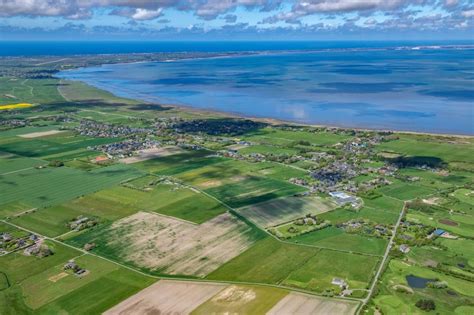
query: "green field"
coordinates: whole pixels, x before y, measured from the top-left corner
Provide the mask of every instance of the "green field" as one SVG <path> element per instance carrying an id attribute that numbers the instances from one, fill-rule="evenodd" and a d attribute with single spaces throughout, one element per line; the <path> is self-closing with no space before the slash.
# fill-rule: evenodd
<path id="1" fill-rule="evenodd" d="M 306 188 L 294 185 L 287 182 L 275 180 L 267 178 L 257 177 L 247 177 L 241 181 L 213 188 L 206 189 L 205 191 L 210 194 L 221 200 L 230 206 L 237 208 L 270 200 L 275 198 L 289 196 L 306 191 Z"/>
<path id="2" fill-rule="evenodd" d="M 383 151 L 390 151 L 411 156 L 437 157 L 447 162 L 454 162 L 456 161 L 474 163 L 474 156 L 472 146 L 473 144 L 472 139 L 462 139 L 456 143 L 450 143 L 450 138 L 442 138 L 434 140 L 430 139 L 426 136 L 422 135 L 400 135 L 398 140 L 391 141 L 380 144 L 376 149 Z"/>
<path id="3" fill-rule="evenodd" d="M 114 138 L 93 138 L 65 133 L 52 138 L 48 137 L 44 137 L 31 139 L 25 139 L 19 138 L 7 143 L 0 143 L 0 151 L 7 152 L 28 157 L 35 157 L 44 158 L 53 157 L 55 158 L 81 149 L 84 150 L 90 146 L 95 146 L 120 141 L 120 139 Z"/>
<path id="4" fill-rule="evenodd" d="M 96 209 L 100 211 L 101 206 L 114 210 L 116 207 L 119 212 L 127 215 L 140 210 L 151 211 L 176 217 L 198 223 L 204 222 L 228 210 L 215 200 L 199 192 L 183 187 L 167 184 L 159 184 L 149 191 L 146 191 L 119 186 L 100 191 L 92 195 L 87 196 L 77 201 L 76 208 L 82 208 L 84 212 L 88 209 Z M 108 218 L 115 220 L 118 216 Z M 85 206 L 77 207 L 77 204 L 81 204 Z M 123 212 L 118 209 L 124 209 Z"/>
<path id="5" fill-rule="evenodd" d="M 308 141 L 310 144 L 318 146 L 329 146 L 350 138 L 349 136 L 325 132 L 321 132 L 317 133 L 304 131 L 291 131 L 268 128 L 264 128 L 248 136 L 244 137 L 247 141 L 273 145 L 287 145 L 297 141 Z"/>
<path id="6" fill-rule="evenodd" d="M 124 165 L 115 165 L 87 172 L 65 167 L 55 168 L 33 169 L 2 176 L 0 176 L 0 189 L 2 192 L 2 198 L 0 202 L 0 206 L 6 204 L 20 200 L 32 207 L 43 207 L 61 203 L 69 200 L 119 183 L 124 180 L 140 176 L 141 173 L 132 167 Z"/>
<path id="7" fill-rule="evenodd" d="M 355 289 L 366 289 L 371 279 L 375 273 L 375 268 L 380 260 L 376 257 L 331 251 L 325 250 L 321 250 L 297 270 L 291 273 L 283 282 L 284 284 L 319 292 L 329 289 L 339 290 L 339 288 L 331 283 L 332 279 L 336 277 L 346 280 L 350 288 Z"/>
<path id="8" fill-rule="evenodd" d="M 434 193 L 436 191 L 431 188 L 425 186 L 413 184 L 397 183 L 378 189 L 378 191 L 390 197 L 396 198 L 400 200 L 409 200 L 414 199 L 418 197 L 423 197 Z"/>
<path id="9" fill-rule="evenodd" d="M 3 154 L 5 155 L 0 155 L 0 176 L 21 170 L 31 168 L 42 165 L 46 165 L 48 162 L 42 160 L 22 157 L 8 154 Z"/>
<path id="10" fill-rule="evenodd" d="M 37 314 L 57 314 L 61 313 L 74 314 L 94 314 L 102 312 L 129 296 L 154 282 L 154 279 L 144 276 L 101 259 L 89 255 L 81 256 L 79 252 L 54 243 L 49 243 L 56 254 L 45 258 L 26 257 L 20 254 L 12 254 L 0 258 L 0 265 L 14 285 L 6 290 L 0 291 L 0 314 L 20 314 L 33 312 Z M 84 277 L 80 278 L 72 274 L 64 273 L 63 266 L 67 261 L 74 257 L 78 265 L 89 271 Z"/>
<path id="11" fill-rule="evenodd" d="M 0 105 L 5 104 L 24 102 L 35 104 L 54 104 L 64 102 L 64 98 L 58 93 L 56 84 L 58 83 L 58 79 L 24 79 L 8 78 L 2 77 L 0 80 Z M 4 96 L 6 94 L 15 96 L 15 99 L 8 98 Z"/>
<path id="12" fill-rule="evenodd" d="M 329 227 L 318 231 L 315 231 L 291 238 L 290 241 L 295 243 L 313 245 L 333 249 L 341 250 L 358 253 L 362 253 L 376 255 L 381 255 L 383 254 L 388 243 L 385 239 L 354 234 L 347 233 L 340 229 L 333 227 Z"/>
<path id="13" fill-rule="evenodd" d="M 312 197 L 287 197 L 275 199 L 257 204 L 244 207 L 239 209 L 238 212 L 250 220 L 261 226 L 266 227 L 273 226 L 296 219 L 310 213 L 317 215 L 327 212 L 335 208 L 335 204 L 329 199 L 310 196 Z"/>
<path id="14" fill-rule="evenodd" d="M 353 288 L 365 288 L 372 275 L 374 269 L 378 261 L 377 257 L 359 255 L 288 244 L 277 241 L 272 238 L 267 238 L 258 242 L 251 248 L 207 276 L 211 280 L 221 280 L 259 282 L 274 284 L 281 284 L 321 292 L 328 288 L 337 288 L 331 284 L 332 277 L 341 277 L 347 279 Z"/>

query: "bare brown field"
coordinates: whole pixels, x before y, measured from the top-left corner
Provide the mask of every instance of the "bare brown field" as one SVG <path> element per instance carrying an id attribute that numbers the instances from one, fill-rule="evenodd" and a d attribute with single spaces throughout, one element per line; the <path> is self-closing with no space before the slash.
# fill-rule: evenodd
<path id="1" fill-rule="evenodd" d="M 171 314 L 175 315 L 188 314 L 201 304 L 205 302 L 227 286 L 226 284 L 206 283 L 201 283 L 182 281 L 159 280 L 160 281 L 141 291 L 115 306 L 104 313 L 106 315 L 126 315 L 139 314 L 160 315 Z"/>
<path id="2" fill-rule="evenodd" d="M 345 314 L 354 314 L 357 308 L 358 304 L 357 302 L 341 301 L 331 300 L 313 296 L 292 292 L 277 303 L 266 315 L 275 315 L 306 314 L 319 315 L 336 314 L 340 315 Z"/>
<path id="3" fill-rule="evenodd" d="M 138 266 L 171 274 L 176 274 L 204 276 L 216 269 L 224 263 L 235 257 L 251 246 L 252 242 L 247 235 L 251 231 L 249 227 L 228 213 L 222 214 L 200 225 L 196 225 L 172 218 L 145 212 L 140 212 L 122 219 L 114 223 L 111 228 L 113 232 L 109 244 L 122 248 L 119 256 L 128 261 L 132 261 Z"/>
<path id="4" fill-rule="evenodd" d="M 19 137 L 26 138 L 35 138 L 47 136 L 53 135 L 65 132 L 64 130 L 49 130 L 51 131 L 36 132 L 19 135 Z"/>
<path id="5" fill-rule="evenodd" d="M 163 157 L 176 154 L 183 152 L 183 150 L 177 147 L 171 146 L 169 147 L 164 147 L 148 149 L 142 150 L 138 152 L 138 155 L 126 158 L 120 160 L 122 163 L 129 164 L 140 162 L 160 157 Z"/>

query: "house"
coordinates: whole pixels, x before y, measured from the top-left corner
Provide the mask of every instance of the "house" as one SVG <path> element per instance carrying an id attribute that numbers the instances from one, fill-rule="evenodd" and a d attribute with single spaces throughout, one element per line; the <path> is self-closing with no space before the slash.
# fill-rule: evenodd
<path id="1" fill-rule="evenodd" d="M 64 270 L 68 270 L 70 269 L 74 270 L 78 267 L 76 263 L 75 264 L 74 260 L 69 260 L 64 266 Z"/>
<path id="2" fill-rule="evenodd" d="M 403 244 L 401 245 L 400 245 L 399 249 L 402 253 L 406 254 L 410 251 L 410 247 L 408 245 L 404 244 Z"/>
<path id="3" fill-rule="evenodd" d="M 338 278 L 333 278 L 332 282 L 330 282 L 334 285 L 336 285 L 342 288 L 347 286 L 347 284 L 344 279 Z"/>
<path id="4" fill-rule="evenodd" d="M 442 229 L 437 229 L 432 233 L 436 236 L 442 236 L 445 232 L 446 234 L 446 231 Z"/>

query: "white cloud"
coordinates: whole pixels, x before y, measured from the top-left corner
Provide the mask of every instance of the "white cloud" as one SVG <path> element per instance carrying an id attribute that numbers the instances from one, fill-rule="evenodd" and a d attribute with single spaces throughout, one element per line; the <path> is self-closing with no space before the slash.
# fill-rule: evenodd
<path id="1" fill-rule="evenodd" d="M 474 17 L 474 9 L 469 9 L 471 10 L 466 10 L 461 13 L 463 17 L 467 18 L 471 18 Z"/>

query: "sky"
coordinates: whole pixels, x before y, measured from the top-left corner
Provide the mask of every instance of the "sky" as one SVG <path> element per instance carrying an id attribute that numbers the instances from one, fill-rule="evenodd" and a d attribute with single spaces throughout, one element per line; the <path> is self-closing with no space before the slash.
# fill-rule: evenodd
<path id="1" fill-rule="evenodd" d="M 411 40 L 452 40 L 465 39 L 474 40 L 474 0 L 469 0 L 0 0 L 0 40 L 210 40 Z"/>

